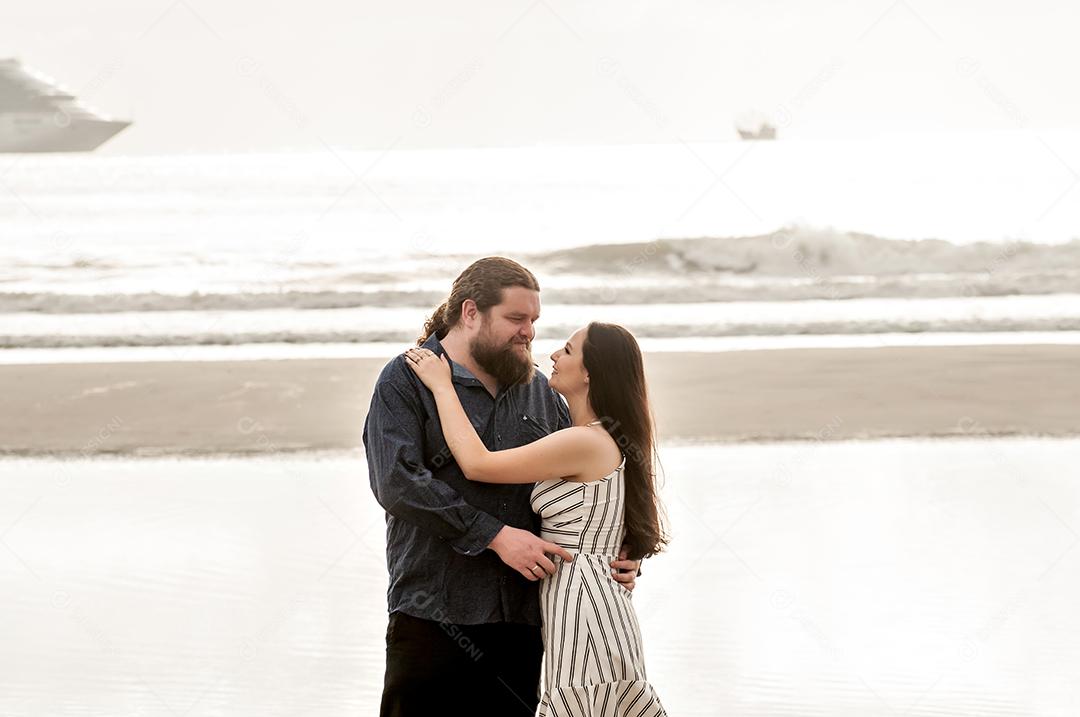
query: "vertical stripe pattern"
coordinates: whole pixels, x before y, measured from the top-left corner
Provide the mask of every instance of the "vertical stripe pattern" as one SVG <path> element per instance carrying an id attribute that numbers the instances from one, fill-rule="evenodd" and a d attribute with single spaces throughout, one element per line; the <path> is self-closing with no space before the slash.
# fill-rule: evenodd
<path id="1" fill-rule="evenodd" d="M 556 479 L 537 483 L 532 492 L 532 507 L 542 518 L 541 536 L 575 554 L 569 563 L 555 556 L 556 571 L 540 585 L 544 648 L 544 690 L 538 714 L 542 717 L 653 717 L 667 715 L 646 676 L 640 631 L 630 592 L 611 578 L 609 563 L 616 558 L 624 537 L 625 456 L 617 469 L 603 479 L 584 483 Z"/>

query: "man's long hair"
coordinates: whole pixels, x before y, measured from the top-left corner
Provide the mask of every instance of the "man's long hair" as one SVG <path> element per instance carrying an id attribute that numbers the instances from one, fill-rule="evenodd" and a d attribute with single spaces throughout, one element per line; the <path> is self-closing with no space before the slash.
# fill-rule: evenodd
<path id="1" fill-rule="evenodd" d="M 432 314 L 427 320 L 422 333 L 415 342 L 418 346 L 422 345 L 433 332 L 441 340 L 460 319 L 463 301 L 471 298 L 482 313 L 501 302 L 503 289 L 518 286 L 536 291 L 540 290 L 539 283 L 531 272 L 515 261 L 502 257 L 488 257 L 477 260 L 465 269 L 453 282 L 449 296 Z"/>

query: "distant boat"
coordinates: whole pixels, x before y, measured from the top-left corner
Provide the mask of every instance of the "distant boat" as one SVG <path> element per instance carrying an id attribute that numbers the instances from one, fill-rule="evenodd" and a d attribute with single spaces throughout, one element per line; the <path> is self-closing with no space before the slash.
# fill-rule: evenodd
<path id="1" fill-rule="evenodd" d="M 132 122 L 106 117 L 88 108 L 50 79 L 27 68 L 16 59 L 0 59 L 0 152 L 76 152 L 93 150 L 129 126 Z"/>
<path id="2" fill-rule="evenodd" d="M 736 128 L 741 139 L 744 140 L 772 140 L 776 139 L 776 129 L 773 125 L 763 122 L 755 129 L 750 129 Z"/>
<path id="3" fill-rule="evenodd" d="M 741 140 L 776 140 L 776 126 L 771 123 L 763 113 L 754 110 L 750 110 L 740 114 L 735 120 L 735 127 Z"/>

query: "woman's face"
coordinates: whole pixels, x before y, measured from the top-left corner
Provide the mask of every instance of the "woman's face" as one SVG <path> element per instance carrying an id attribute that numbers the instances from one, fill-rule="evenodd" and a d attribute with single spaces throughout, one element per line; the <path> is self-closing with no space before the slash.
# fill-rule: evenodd
<path id="1" fill-rule="evenodd" d="M 552 373 L 549 382 L 550 386 L 564 396 L 588 390 L 588 375 L 583 363 L 582 348 L 586 335 L 586 328 L 581 328 L 569 337 L 563 347 L 552 353 L 550 357 L 553 363 Z"/>

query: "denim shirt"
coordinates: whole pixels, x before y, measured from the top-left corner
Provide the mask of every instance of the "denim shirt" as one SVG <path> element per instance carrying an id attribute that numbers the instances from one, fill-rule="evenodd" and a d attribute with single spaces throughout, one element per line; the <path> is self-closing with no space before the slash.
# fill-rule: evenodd
<path id="1" fill-rule="evenodd" d="M 388 611 L 453 624 L 475 624 L 505 622 L 541 625 L 538 586 L 502 562 L 487 546 L 504 525 L 539 533 L 539 517 L 531 510 L 530 497 L 534 484 L 486 484 L 467 480 L 446 444 L 433 395 L 407 365 L 403 356 L 397 356 L 385 366 L 376 382 L 363 433 L 371 489 L 386 513 L 387 568 L 389 572 Z M 500 388 L 495 398 L 465 366 L 451 362 L 453 384 L 462 405 L 485 446 L 492 451 L 522 446 L 571 424 L 568 407 L 538 370 L 529 384 Z M 438 355 L 446 353 L 434 333 L 422 345 Z"/>

